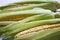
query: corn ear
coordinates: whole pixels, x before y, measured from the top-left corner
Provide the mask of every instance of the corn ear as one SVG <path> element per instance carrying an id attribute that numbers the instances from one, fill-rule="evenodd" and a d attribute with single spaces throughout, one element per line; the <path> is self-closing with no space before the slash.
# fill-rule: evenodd
<path id="1" fill-rule="evenodd" d="M 27 32 L 27 30 L 25 32 L 23 31 L 22 35 L 17 34 L 19 36 L 15 37 L 15 40 L 45 40 L 46 39 L 46 40 L 60 39 L 60 38 L 57 37 L 60 37 L 59 35 L 60 35 L 59 33 L 60 33 L 60 25 L 59 24 L 56 25 L 56 24 L 55 25 L 53 24 L 53 25 L 47 25 L 47 26 L 45 24 L 44 29 L 43 26 L 40 26 L 40 29 L 39 29 L 39 27 L 36 29 L 35 30 L 32 30 L 30 29 L 30 31 L 32 31 L 32 33 L 31 32 L 30 33 L 29 32 L 28 33 L 26 33 Z M 25 35 L 23 33 L 26 33 Z M 52 27 L 51 29 L 50 27 Z M 54 27 L 56 27 L 55 29 Z M 42 29 L 41 31 L 40 29 Z M 36 32 L 35 30 L 37 30 Z M 47 28 L 45 29 L 45 28 Z M 56 36 L 58 36 L 56 37 Z M 46 26 L 46 27 L 45 27 Z M 38 29 L 38 30 L 37 29 Z"/>
<path id="2" fill-rule="evenodd" d="M 50 14 L 41 14 L 39 15 L 35 15 L 24 19 L 17 22 L 29 22 L 41 20 L 52 19 L 56 18 L 55 17 L 54 15 Z"/>
<path id="3" fill-rule="evenodd" d="M 60 19 L 51 19 L 47 20 L 37 21 L 35 21 L 27 23 L 22 23 L 8 27 L 3 29 L 2 32 L 0 30 L 1 34 L 3 31 L 7 32 L 2 35 L 3 36 L 9 35 L 7 36 L 11 35 L 11 36 L 15 35 L 15 34 L 24 30 L 38 26 L 43 25 L 56 23 L 60 22 Z M 14 35 L 12 35 L 12 34 L 13 34 Z"/>
<path id="4" fill-rule="evenodd" d="M 10 12 L 19 11 L 26 10 L 30 10 L 34 8 L 41 8 L 48 9 L 54 11 L 57 9 L 56 5 L 53 3 L 41 3 L 43 4 L 38 4 L 27 6 L 20 7 L 16 8 L 18 7 L 9 9 L 5 10 L 4 10 L 0 13 L 6 13 L 10 11 Z"/>
<path id="5" fill-rule="evenodd" d="M 12 21 L 10 20 L 15 21 L 21 20 L 30 16 L 39 14 L 52 13 L 54 12 L 49 11 L 51 12 L 44 12 L 40 10 L 32 10 L 34 9 L 31 10 L 19 11 L 6 13 L 0 14 L 0 21 Z"/>
<path id="6" fill-rule="evenodd" d="M 24 0 L 20 2 L 13 3 L 5 6 L 2 6 L 1 9 L 8 8 L 8 7 L 11 8 L 12 5 L 12 8 L 16 7 L 17 6 L 18 7 L 19 6 L 20 7 L 20 6 L 24 6 L 26 4 L 26 5 L 29 5 L 29 4 L 39 4 L 39 3 L 58 3 L 56 0 Z M 17 5 L 19 5 L 17 6 Z"/>
<path id="7" fill-rule="evenodd" d="M 19 23 L 25 23 L 34 21 L 43 20 L 50 19 L 54 19 L 54 16 L 50 14 L 40 14 L 42 15 L 38 15 L 32 16 L 22 20 L 15 23 L 12 23 L 12 25 L 16 24 L 15 25 Z"/>

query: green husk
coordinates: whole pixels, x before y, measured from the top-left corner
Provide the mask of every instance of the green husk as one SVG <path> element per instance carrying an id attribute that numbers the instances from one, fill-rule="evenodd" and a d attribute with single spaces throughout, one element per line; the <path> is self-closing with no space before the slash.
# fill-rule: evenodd
<path id="1" fill-rule="evenodd" d="M 1 31 L 0 30 L 1 34 L 4 30 L 5 33 L 1 36 L 13 36 L 17 33 L 25 30 L 31 28 L 42 25 L 51 24 L 60 22 L 60 19 L 51 19 L 47 20 L 35 21 L 27 23 L 21 23 L 11 26 L 10 24 L 10 27 L 4 28 L 1 33 Z"/>
<path id="2" fill-rule="evenodd" d="M 14 3 L 5 6 L 0 7 L 0 9 L 1 11 L 0 12 L 1 14 L 0 14 L 0 21 L 3 21 L 3 22 L 0 22 L 0 24 L 1 26 L 0 26 L 0 35 L 3 39 L 2 40 L 60 40 L 60 27 L 52 28 L 52 29 L 49 29 L 49 28 L 48 29 L 41 32 L 41 31 L 36 31 L 36 32 L 33 32 L 29 34 L 27 34 L 18 38 L 15 37 L 16 34 L 20 32 L 26 31 L 24 31 L 31 28 L 33 28 L 38 26 L 42 26 L 42 25 L 49 25 L 50 24 L 60 23 L 60 14 L 57 13 L 54 14 L 53 12 L 45 12 L 45 11 L 40 11 L 40 10 L 30 10 L 34 8 L 44 8 L 44 9 L 49 9 L 49 10 L 56 11 L 57 8 L 60 8 L 60 4 L 56 0 L 26 0 L 21 2 Z M 10 22 L 6 22 L 6 21 L 10 21 Z M 16 23 L 15 21 L 17 21 Z M 14 39 L 14 37 L 16 38 Z M 33 15 L 35 15 L 33 16 Z M 25 19 L 25 18 L 27 18 Z M 22 20 L 22 19 L 24 19 Z M 4 22 L 5 21 L 5 22 Z M 14 21 L 14 22 L 13 22 Z"/>
<path id="3" fill-rule="evenodd" d="M 22 0 L 24 1 L 19 2 L 21 1 L 13 3 L 12 3 L 8 5 L 0 7 L 2 8 L 0 9 L 2 9 L 13 6 L 26 4 L 33 4 L 44 3 L 59 3 L 55 0 Z"/>
<path id="4" fill-rule="evenodd" d="M 1 8 L 2 12 L 0 12 L 1 13 L 14 11 L 27 10 L 38 7 L 40 8 L 40 7 L 45 9 L 49 9 L 53 11 L 56 11 L 57 8 L 60 8 L 60 4 L 55 0 L 24 0 L 24 1 L 13 3 L 10 4 L 5 6 L 0 7 L 0 10 Z M 31 5 L 30 6 L 30 4 L 31 4 Z M 34 4 L 34 5 L 33 6 L 33 4 Z M 43 5 L 40 5 L 41 4 Z"/>
<path id="5" fill-rule="evenodd" d="M 56 18 L 55 17 L 54 15 L 50 14 L 43 14 L 43 13 L 39 15 L 35 15 L 24 19 L 17 22 L 24 22 L 22 23 L 26 22 L 29 22 L 41 20 L 52 19 Z"/>
<path id="6" fill-rule="evenodd" d="M 9 14 L 6 15 L 6 14 L 0 14 L 1 16 L 0 16 L 0 21 L 18 21 L 26 18 L 35 15 L 35 14 L 31 14 L 29 15 L 29 14 L 17 14 L 18 13 L 10 15 Z M 17 14 L 17 15 L 16 14 Z"/>
<path id="7" fill-rule="evenodd" d="M 35 2 L 33 1 L 45 2 L 49 2 L 56 3 L 58 1 L 56 0 L 26 0 L 24 1 L 28 1 Z"/>
<path id="8" fill-rule="evenodd" d="M 37 1 L 21 1 L 23 2 L 18 2 L 9 4 L 4 6 L 1 6 L 0 9 L 3 10 L 7 8 L 19 7 L 22 6 L 28 6 L 23 4 L 38 4 L 43 2 Z M 18 5 L 20 6 L 17 6 Z"/>
<path id="9" fill-rule="evenodd" d="M 18 22 L 16 21 L 1 21 L 0 24 L 0 29 L 1 29 L 6 26 L 12 23 Z"/>
<path id="10" fill-rule="evenodd" d="M 19 21 L 15 23 L 10 24 L 12 25 L 16 24 L 15 25 L 19 23 L 25 23 L 34 21 L 43 20 L 50 19 L 54 19 L 54 16 L 50 14 L 40 14 L 42 15 L 37 15 L 29 17 L 25 19 Z"/>
<path id="11" fill-rule="evenodd" d="M 40 4 L 36 4 L 28 6 L 18 7 L 5 10 L 4 10 L 1 12 L 0 13 L 4 13 L 5 11 L 5 13 L 10 12 L 19 11 L 26 10 L 30 10 L 34 8 L 41 8 L 48 9 L 54 11 L 57 9 L 56 5 L 53 3 L 44 3 Z"/>
<path id="12" fill-rule="evenodd" d="M 1 26 L 5 26 L 10 24 L 13 23 L 18 22 L 16 21 L 1 21 L 0 24 Z"/>
<path id="13" fill-rule="evenodd" d="M 0 21 L 12 21 L 10 20 L 15 21 L 21 20 L 30 16 L 39 14 L 52 13 L 54 12 L 49 11 L 51 12 L 43 12 L 43 10 L 32 10 L 34 9 L 31 10 L 19 11 L 6 13 L 2 14 L 0 14 Z"/>
<path id="14" fill-rule="evenodd" d="M 60 35 L 60 27 L 58 28 L 53 29 L 55 28 L 51 29 L 48 28 L 47 30 L 45 30 L 40 31 L 29 33 L 31 34 L 27 34 L 18 38 L 15 38 L 15 40 L 57 40 L 58 39 L 59 40 L 60 38 L 59 39 Z"/>
<path id="15" fill-rule="evenodd" d="M 54 14 L 55 18 L 60 18 L 60 13 L 56 13 Z"/>

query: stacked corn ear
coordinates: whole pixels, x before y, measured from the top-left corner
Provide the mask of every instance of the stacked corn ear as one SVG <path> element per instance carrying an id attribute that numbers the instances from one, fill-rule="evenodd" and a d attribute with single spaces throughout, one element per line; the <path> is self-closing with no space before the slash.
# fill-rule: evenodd
<path id="1" fill-rule="evenodd" d="M 5 12 L 10 12 L 8 11 L 12 12 L 10 11 L 16 11 L 27 10 L 32 9 L 37 7 L 47 9 L 51 9 L 49 10 L 55 11 L 58 6 L 59 9 L 60 5 L 59 7 L 60 4 L 55 0 L 22 0 L 24 1 L 13 3 L 14 4 L 10 4 L 6 6 L 0 7 L 0 9 L 4 11 Z"/>
<path id="2" fill-rule="evenodd" d="M 23 1 L 10 4 L 5 6 L 1 6 L 0 9 L 1 10 L 0 13 L 0 36 L 2 39 L 3 40 L 60 40 L 60 12 L 58 13 L 54 12 L 56 11 L 56 9 L 60 8 L 60 4 L 55 0 L 23 0 Z"/>
<path id="3" fill-rule="evenodd" d="M 33 2 L 32 0 L 25 0 L 21 2 L 17 2 L 17 3 L 9 4 L 9 5 L 1 7 L 0 8 L 2 10 L 0 13 L 3 14 L 1 16 L 3 16 L 3 17 L 0 19 L 1 21 L 4 21 L 5 18 L 5 21 L 10 21 L 13 20 L 13 21 L 16 21 L 17 20 L 18 21 L 18 20 L 21 20 L 27 17 L 29 17 L 35 14 L 32 14 L 30 15 L 29 13 L 30 13 L 31 11 L 30 12 L 27 11 L 28 14 L 25 15 L 25 14 L 23 14 L 23 13 L 25 13 L 25 11 L 23 11 L 23 10 L 32 10 L 33 8 L 44 8 L 44 9 L 50 9 L 50 10 L 55 11 L 57 9 L 57 6 L 56 5 L 59 5 L 58 2 L 55 0 L 54 1 L 51 0 L 51 1 L 44 1 L 44 0 L 40 1 L 40 0 L 34 0 Z M 23 11 L 23 13 L 20 12 L 21 9 Z M 21 15 L 22 13 L 23 15 Z M 17 11 L 15 12 L 15 11 Z M 18 13 L 20 13 L 18 14 Z M 10 15 L 8 16 L 8 15 Z M 23 16 L 25 16 L 23 17 Z M 35 11 L 34 11 L 35 12 Z M 16 14 L 15 14 L 16 13 Z M 37 14 L 37 13 L 36 13 Z M 29 15 L 28 15 L 29 14 Z M 4 15 L 4 16 L 3 15 Z M 13 16 L 14 15 L 14 16 Z"/>

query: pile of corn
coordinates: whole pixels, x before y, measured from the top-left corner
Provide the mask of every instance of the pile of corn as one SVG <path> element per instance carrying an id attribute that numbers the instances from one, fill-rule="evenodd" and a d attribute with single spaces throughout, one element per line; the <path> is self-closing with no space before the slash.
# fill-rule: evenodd
<path id="1" fill-rule="evenodd" d="M 0 7 L 0 36 L 2 39 L 3 40 L 60 40 L 60 13 L 55 11 L 60 8 L 60 4 L 55 0 L 22 0 L 24 1 L 14 3 L 4 6 Z"/>

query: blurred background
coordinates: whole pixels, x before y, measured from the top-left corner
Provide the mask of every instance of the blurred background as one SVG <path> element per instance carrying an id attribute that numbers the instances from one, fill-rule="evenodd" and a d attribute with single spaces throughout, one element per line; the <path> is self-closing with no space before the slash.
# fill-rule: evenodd
<path id="1" fill-rule="evenodd" d="M 0 0 L 0 6 L 8 5 L 8 4 L 16 2 L 22 1 L 24 0 Z"/>

